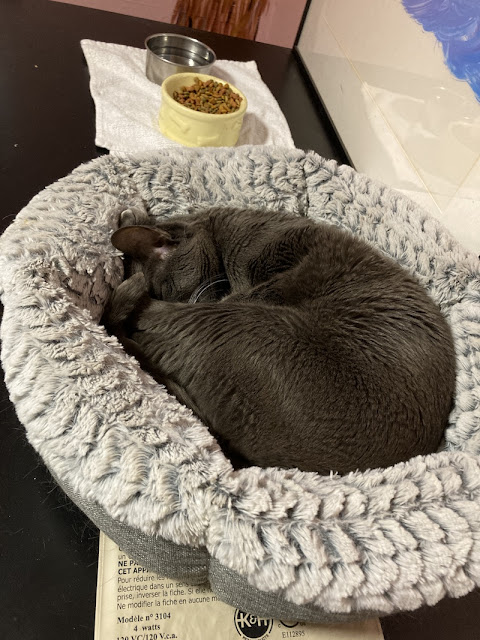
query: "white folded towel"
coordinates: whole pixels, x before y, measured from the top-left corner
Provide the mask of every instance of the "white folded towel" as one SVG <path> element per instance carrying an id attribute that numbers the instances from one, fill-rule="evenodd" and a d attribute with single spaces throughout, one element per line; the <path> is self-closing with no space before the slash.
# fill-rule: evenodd
<path id="1" fill-rule="evenodd" d="M 128 46 L 82 39 L 81 44 L 90 71 L 90 88 L 96 109 L 96 145 L 108 149 L 113 153 L 132 154 L 153 152 L 161 148 L 182 146 L 161 135 L 158 126 L 158 116 L 161 99 L 161 87 L 149 81 L 145 74 L 146 51 Z M 286 120 L 277 102 L 261 77 L 254 61 L 242 62 L 227 60 L 217 60 L 209 73 L 237 87 L 247 96 L 248 106 L 237 146 L 250 144 L 294 147 L 294 143 Z"/>

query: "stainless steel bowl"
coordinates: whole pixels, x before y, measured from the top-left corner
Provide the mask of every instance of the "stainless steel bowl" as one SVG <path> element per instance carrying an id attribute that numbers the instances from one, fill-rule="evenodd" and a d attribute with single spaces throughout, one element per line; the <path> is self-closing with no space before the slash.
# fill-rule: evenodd
<path id="1" fill-rule="evenodd" d="M 169 76 L 176 73 L 191 72 L 208 73 L 216 58 L 214 51 L 201 42 L 193 38 L 177 34 L 162 33 L 149 36 L 145 41 L 145 46 L 147 51 L 146 68 L 146 75 L 149 80 L 159 85 Z"/>

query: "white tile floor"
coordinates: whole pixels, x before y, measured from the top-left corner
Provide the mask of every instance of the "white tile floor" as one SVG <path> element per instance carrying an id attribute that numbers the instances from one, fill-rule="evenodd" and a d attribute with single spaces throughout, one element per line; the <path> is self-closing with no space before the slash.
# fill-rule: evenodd
<path id="1" fill-rule="evenodd" d="M 358 170 L 378 179 L 409 195 L 443 222 L 464 246 L 478 254 L 480 250 L 480 105 L 469 85 L 455 78 L 444 63 L 442 50 L 432 33 L 427 33 L 407 14 L 400 0 L 312 0 L 299 45 L 299 50 L 303 58 L 353 162 Z"/>

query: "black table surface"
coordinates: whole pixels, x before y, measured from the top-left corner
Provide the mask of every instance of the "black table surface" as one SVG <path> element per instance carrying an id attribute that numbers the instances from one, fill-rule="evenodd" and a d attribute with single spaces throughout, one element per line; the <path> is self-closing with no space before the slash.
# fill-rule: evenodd
<path id="1" fill-rule="evenodd" d="M 68 173 L 77 166 L 105 152 L 95 146 L 94 107 L 88 87 L 89 75 L 80 47 L 80 40 L 86 38 L 143 47 L 145 37 L 154 32 L 171 31 L 194 35 L 212 47 L 220 58 L 256 61 L 261 75 L 278 101 L 288 121 L 297 147 L 312 150 L 346 164 L 348 159 L 296 55 L 284 48 L 162 24 L 151 21 L 42 0 L 0 0 L 0 231 L 4 230 L 23 206 L 41 189 Z M 56 486 L 40 459 L 26 440 L 24 429 L 17 419 L 2 378 L 0 384 L 0 538 L 0 639 L 5 640 L 85 640 L 93 637 L 98 546 L 98 531 Z M 480 595 L 475 592 L 459 600 L 445 600 L 435 607 L 385 618 L 382 623 L 386 640 L 480 639 Z"/>

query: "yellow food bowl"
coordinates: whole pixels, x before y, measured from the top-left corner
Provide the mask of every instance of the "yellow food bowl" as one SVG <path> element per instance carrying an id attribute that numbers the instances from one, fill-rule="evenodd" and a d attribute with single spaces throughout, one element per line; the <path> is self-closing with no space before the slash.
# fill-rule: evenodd
<path id="1" fill-rule="evenodd" d="M 242 92 L 228 82 L 231 89 L 242 97 L 240 108 L 236 111 L 224 114 L 213 114 L 193 110 L 177 102 L 173 97 L 174 91 L 179 91 L 182 87 L 193 85 L 196 78 L 203 82 L 211 79 L 217 82 L 225 83 L 225 81 L 213 76 L 190 72 L 171 75 L 165 79 L 162 85 L 162 102 L 159 117 L 159 127 L 163 135 L 177 142 L 187 146 L 206 147 L 234 146 L 238 140 L 245 112 L 247 108 L 247 100 Z"/>

